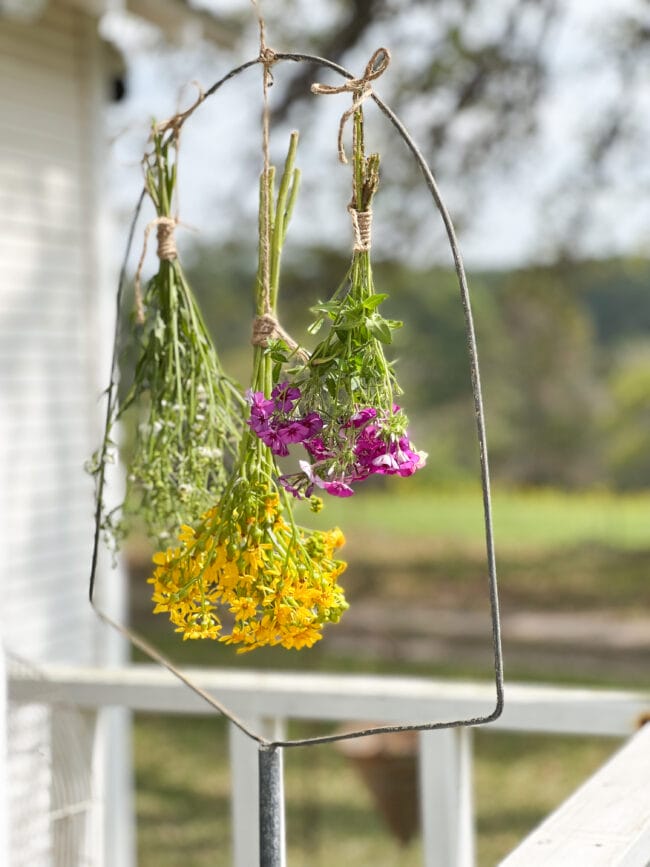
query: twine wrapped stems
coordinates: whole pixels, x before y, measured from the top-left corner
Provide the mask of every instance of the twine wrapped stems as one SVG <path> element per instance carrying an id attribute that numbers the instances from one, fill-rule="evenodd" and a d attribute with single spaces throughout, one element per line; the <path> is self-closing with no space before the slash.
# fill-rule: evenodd
<path id="1" fill-rule="evenodd" d="M 353 249 L 355 253 L 365 253 L 370 251 L 372 242 L 372 199 L 377 189 L 379 177 L 379 155 L 374 153 L 365 158 L 363 138 L 363 103 L 372 93 L 372 82 L 382 75 L 390 63 L 390 53 L 387 48 L 379 47 L 373 54 L 367 64 L 362 76 L 348 80 L 344 84 L 337 86 L 316 83 L 311 86 L 312 93 L 319 95 L 330 95 L 344 93 L 351 93 L 353 97 L 352 106 L 343 113 L 340 120 L 337 140 L 339 160 L 344 164 L 348 163 L 343 143 L 343 136 L 346 124 L 350 118 L 354 118 L 353 135 L 353 189 L 352 200 L 348 208 L 352 222 L 354 241 Z"/>

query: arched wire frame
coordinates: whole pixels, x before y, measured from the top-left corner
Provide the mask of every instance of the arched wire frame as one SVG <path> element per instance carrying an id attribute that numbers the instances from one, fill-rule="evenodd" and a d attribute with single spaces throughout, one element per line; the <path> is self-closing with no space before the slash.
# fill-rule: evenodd
<path id="1" fill-rule="evenodd" d="M 259 734 L 217 699 L 194 682 L 146 640 L 99 609 L 94 599 L 103 507 L 107 437 L 103 440 L 96 494 L 95 529 L 89 585 L 89 600 L 97 614 L 104 622 L 116 629 L 150 658 L 163 666 L 243 732 L 257 742 L 263 752 L 273 751 L 278 747 L 308 746 L 390 732 L 435 730 L 488 724 L 500 716 L 504 706 L 503 663 L 495 556 L 486 435 L 479 366 L 469 289 L 455 230 L 431 170 L 411 136 L 394 112 L 372 91 L 369 96 L 388 119 L 408 148 L 421 171 L 444 225 L 453 258 L 464 314 L 479 450 L 484 517 L 496 695 L 494 709 L 486 715 L 448 721 L 434 721 L 430 723 L 387 725 L 315 737 L 286 740 L 271 740 Z M 117 376 L 120 311 L 128 264 L 136 226 L 145 197 L 143 189 L 134 211 L 118 281 L 116 304 L 116 320 L 109 385 L 107 389 L 106 428 L 107 434 L 117 405 Z M 273 63 L 281 61 L 303 62 L 327 68 L 350 80 L 355 78 L 350 71 L 330 60 L 309 54 L 277 52 L 273 54 Z M 251 67 L 266 63 L 261 55 L 235 67 L 205 91 L 195 107 L 214 94 L 227 82 Z M 181 116 L 181 124 L 192 113 L 191 109 Z"/>

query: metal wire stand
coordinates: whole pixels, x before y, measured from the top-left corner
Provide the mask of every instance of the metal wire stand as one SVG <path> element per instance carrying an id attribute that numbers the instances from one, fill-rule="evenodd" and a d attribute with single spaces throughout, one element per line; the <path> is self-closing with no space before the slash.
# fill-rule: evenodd
<path id="1" fill-rule="evenodd" d="M 121 633 L 150 658 L 167 669 L 258 744 L 259 769 L 260 867 L 281 867 L 285 864 L 284 825 L 284 803 L 282 777 L 282 748 L 316 745 L 388 732 L 428 731 L 489 724 L 501 715 L 504 703 L 503 663 L 486 434 L 478 357 L 468 283 L 454 227 L 431 170 L 417 146 L 396 114 L 372 91 L 369 96 L 392 125 L 407 147 L 420 170 L 442 220 L 452 254 L 464 316 L 479 452 L 492 635 L 495 694 L 495 708 L 486 715 L 447 721 L 378 726 L 353 731 L 299 739 L 272 740 L 259 733 L 195 683 L 152 645 L 132 630 L 117 622 L 97 607 L 94 597 L 102 518 L 106 437 L 104 443 L 96 495 L 95 533 L 89 584 L 89 599 L 99 617 Z M 107 391 L 106 428 L 108 432 L 117 402 L 119 320 L 127 267 L 136 225 L 144 199 L 143 190 L 134 211 L 119 279 L 116 300 L 117 312 L 110 379 Z M 350 71 L 327 59 L 303 53 L 273 53 L 273 62 L 303 62 L 329 69 L 348 79 L 355 79 Z M 220 90 L 223 85 L 248 69 L 269 62 L 262 54 L 231 70 L 208 89 L 194 108 Z M 182 115 L 182 123 L 193 113 L 193 109 Z"/>

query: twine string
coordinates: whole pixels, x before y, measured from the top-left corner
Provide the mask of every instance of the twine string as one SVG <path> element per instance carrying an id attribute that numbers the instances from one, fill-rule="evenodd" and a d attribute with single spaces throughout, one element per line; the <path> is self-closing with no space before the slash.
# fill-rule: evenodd
<path id="1" fill-rule="evenodd" d="M 206 94 L 201 85 L 198 81 L 194 80 L 191 83 L 197 88 L 198 94 L 197 99 L 186 110 L 177 112 L 171 117 L 164 121 L 155 124 L 156 133 L 163 135 L 170 132 L 173 138 L 177 139 L 180 133 L 181 128 L 185 122 L 203 102 L 206 98 Z"/>
<path id="2" fill-rule="evenodd" d="M 372 95 L 372 87 L 371 82 L 380 77 L 388 67 L 391 57 L 388 49 L 380 47 L 373 54 L 367 64 L 362 77 L 349 79 L 341 85 L 335 86 L 318 83 L 311 84 L 311 92 L 318 95 L 328 95 L 344 93 L 352 93 L 353 97 L 352 106 L 342 114 L 339 125 L 338 140 L 338 153 L 339 159 L 344 165 L 348 162 L 343 143 L 343 136 L 346 124 L 367 98 Z"/>
<path id="3" fill-rule="evenodd" d="M 175 240 L 175 228 L 179 222 L 178 217 L 158 216 L 149 222 L 145 228 L 144 233 L 143 244 L 134 279 L 134 299 L 136 320 L 139 325 L 143 325 L 145 321 L 145 315 L 141 281 L 141 277 L 147 250 L 149 236 L 152 229 L 156 226 L 157 242 L 157 255 L 160 261 L 173 261 L 178 256 Z"/>
<path id="4" fill-rule="evenodd" d="M 271 262 L 271 212 L 270 167 L 270 116 L 268 92 L 273 83 L 271 67 L 277 60 L 276 52 L 266 45 L 265 30 L 265 22 L 257 0 L 251 0 L 257 14 L 259 31 L 259 43 L 260 47 L 258 61 L 263 67 L 262 151 L 263 156 L 262 191 L 262 220 L 260 244 L 261 250 L 261 312 L 253 320 L 251 342 L 253 346 L 267 347 L 270 340 L 277 339 L 284 341 L 291 351 L 295 353 L 304 361 L 309 360 L 309 355 L 288 333 L 280 324 L 273 309 L 270 278 Z"/>
<path id="5" fill-rule="evenodd" d="M 162 261 L 172 261 L 177 258 L 177 251 L 174 231 L 178 222 L 178 218 L 160 217 L 157 220 L 157 256 Z"/>
<path id="6" fill-rule="evenodd" d="M 351 203 L 348 207 L 352 222 L 354 237 L 354 252 L 366 252 L 371 249 L 372 235 L 372 221 L 373 213 L 371 207 L 363 211 L 358 211 Z"/>

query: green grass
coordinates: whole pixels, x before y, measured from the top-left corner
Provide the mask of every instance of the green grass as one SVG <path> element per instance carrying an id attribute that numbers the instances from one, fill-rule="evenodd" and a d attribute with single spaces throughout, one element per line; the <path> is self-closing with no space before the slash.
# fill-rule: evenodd
<path id="1" fill-rule="evenodd" d="M 605 492 L 575 493 L 551 490 L 497 490 L 492 493 L 496 546 L 511 550 L 572 546 L 594 542 L 626 549 L 650 548 L 650 494 L 618 495 Z M 318 520 L 321 525 L 340 524 L 348 536 L 374 534 L 407 540 L 428 538 L 444 546 L 474 546 L 483 544 L 483 516 L 481 494 L 478 489 L 461 489 L 424 490 L 417 488 L 398 493 L 362 492 L 350 500 L 329 500 Z M 313 516 L 305 517 L 306 523 L 314 523 Z"/>

